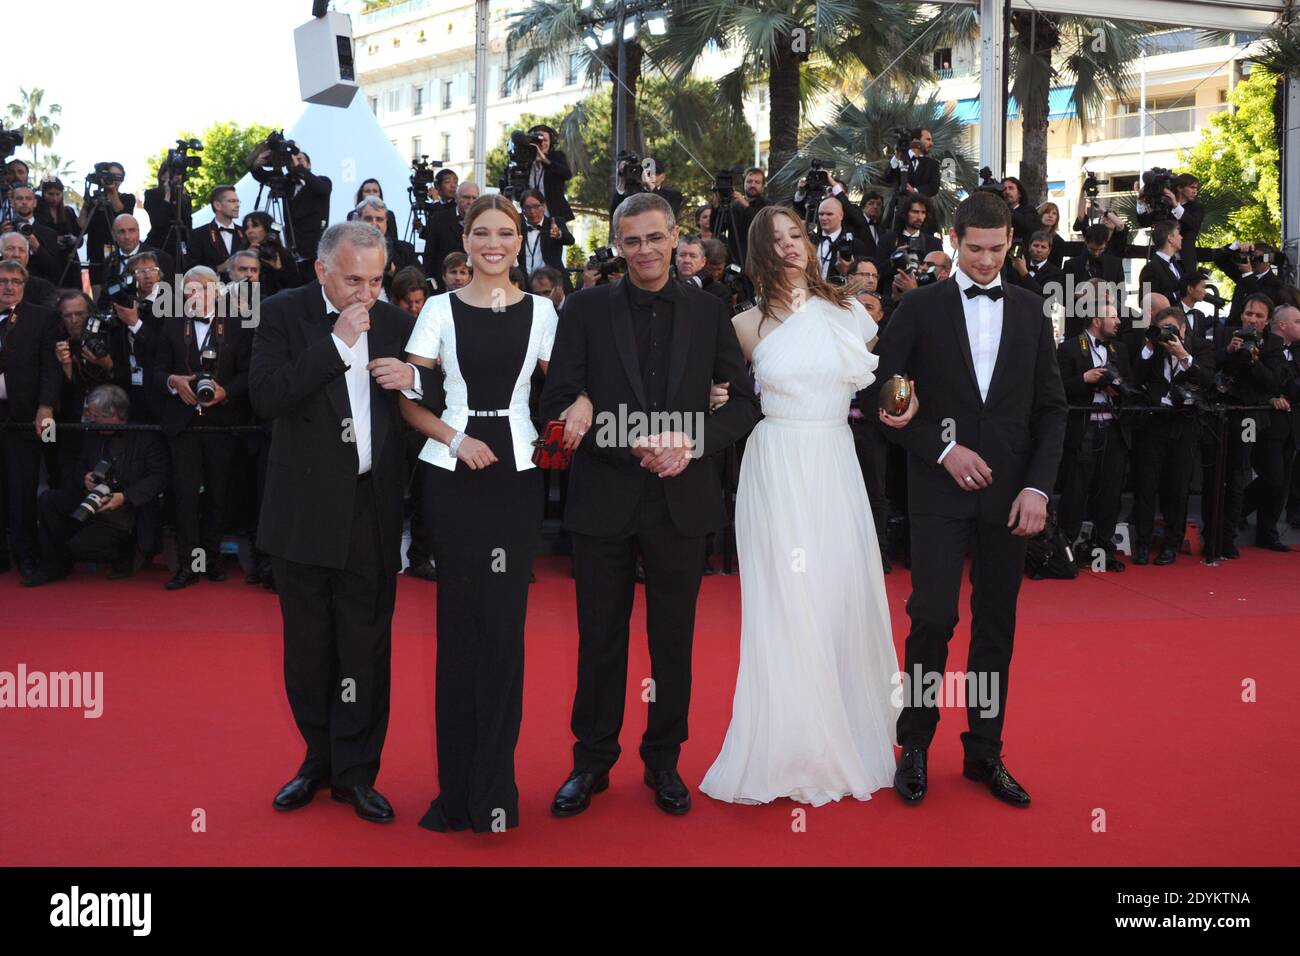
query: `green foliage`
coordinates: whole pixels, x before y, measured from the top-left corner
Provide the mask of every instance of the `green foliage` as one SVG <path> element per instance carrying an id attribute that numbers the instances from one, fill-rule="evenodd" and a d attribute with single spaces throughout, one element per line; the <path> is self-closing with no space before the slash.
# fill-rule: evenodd
<path id="1" fill-rule="evenodd" d="M 1221 245 L 1232 240 L 1267 241 L 1277 246 L 1280 240 L 1279 131 L 1275 129 L 1273 107 L 1277 76 L 1257 66 L 1248 78 L 1233 89 L 1229 100 L 1237 109 L 1213 114 L 1199 142 L 1185 154 L 1181 167 L 1199 177 L 1203 199 L 1225 206 L 1225 213 L 1214 221 L 1208 213 L 1199 242 L 1200 246 Z"/>
<path id="2" fill-rule="evenodd" d="M 176 139 L 198 138 L 203 144 L 202 159 L 202 164 L 187 180 L 187 188 L 196 209 L 208 202 L 212 189 L 219 185 L 235 185 L 248 171 L 247 158 L 257 144 L 263 140 L 274 128 L 260 125 L 244 126 L 228 121 L 211 124 L 201 135 L 185 130 L 178 133 Z M 158 168 L 166 158 L 167 149 L 163 149 L 149 161 L 148 185 L 156 184 Z"/>
<path id="3" fill-rule="evenodd" d="M 31 161 L 28 165 L 34 167 L 40 163 L 38 147 L 50 148 L 61 127 L 51 116 L 62 114 L 61 105 L 53 103 L 43 106 L 44 90 L 40 88 L 27 89 L 19 87 L 19 101 L 8 104 L 11 128 L 21 131 L 24 137 L 24 144 L 30 151 Z M 42 110 L 49 111 L 43 115 Z"/>

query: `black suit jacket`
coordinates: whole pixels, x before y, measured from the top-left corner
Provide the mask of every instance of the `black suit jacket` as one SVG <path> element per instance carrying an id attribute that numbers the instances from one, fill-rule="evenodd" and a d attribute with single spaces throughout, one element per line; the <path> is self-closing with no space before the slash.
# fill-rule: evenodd
<path id="1" fill-rule="evenodd" d="M 567 181 L 572 178 L 571 168 L 564 151 L 557 149 L 553 149 L 548 152 L 549 163 L 545 166 L 542 183 L 548 214 L 566 223 L 575 217 L 565 194 Z"/>
<path id="2" fill-rule="evenodd" d="M 344 421 L 352 416 L 345 375 L 347 368 L 333 341 L 320 284 L 314 280 L 301 287 L 285 291 L 264 302 L 255 335 L 248 387 L 256 417 L 273 422 L 268 468 L 257 536 L 259 548 L 270 554 L 299 563 L 338 569 L 346 567 L 357 482 L 358 460 L 356 442 L 344 440 Z M 384 574 L 396 574 L 400 568 L 404 486 L 407 478 L 403 422 L 398 405 L 399 392 L 380 387 L 370 378 L 372 475 L 379 517 L 380 551 Z M 369 358 L 403 357 L 415 318 L 395 306 L 377 301 L 370 309 L 371 327 L 367 337 Z M 434 369 L 418 367 L 426 406 L 437 389 Z"/>
<path id="3" fill-rule="evenodd" d="M 901 233 L 896 236 L 892 230 L 886 230 L 881 233 L 876 248 L 876 263 L 880 275 L 879 288 L 886 290 L 890 288 L 896 271 L 891 264 L 891 257 L 898 247 L 900 242 L 905 240 Z M 918 254 L 922 259 L 929 253 L 942 250 L 942 244 L 939 238 L 922 230 L 920 234 L 923 239 L 924 249 Z"/>
<path id="4" fill-rule="evenodd" d="M 1184 337 L 1183 344 L 1192 359 L 1192 364 L 1188 369 L 1180 370 L 1173 376 L 1172 383 L 1164 378 L 1164 363 L 1168 356 L 1164 348 L 1152 345 L 1152 354 L 1144 359 L 1141 354 L 1143 348 L 1150 343 L 1144 342 L 1133 357 L 1133 385 L 1146 391 L 1150 405 L 1159 405 L 1164 397 L 1170 393 L 1170 386 L 1193 386 L 1202 389 L 1212 389 L 1215 384 L 1215 358 L 1213 346 L 1205 340 L 1188 335 Z M 1151 424 L 1156 424 L 1160 419 L 1154 419 Z"/>
<path id="5" fill-rule="evenodd" d="M 58 408 L 63 377 L 55 353 L 55 343 L 59 336 L 60 325 L 54 312 L 42 307 L 20 303 L 16 308 L 17 320 L 11 315 L 0 332 L 3 336 L 3 346 L 0 350 L 0 373 L 4 373 L 9 406 L 9 420 L 19 422 L 35 422 L 38 407 Z M 22 430 L 20 434 L 28 436 L 35 442 L 37 436 L 34 427 L 30 430 Z"/>
<path id="6" fill-rule="evenodd" d="M 425 241 L 424 258 L 424 269 L 426 274 L 435 284 L 440 291 L 445 291 L 442 279 L 443 259 L 452 252 L 464 253 L 463 238 L 463 221 L 457 213 L 455 204 L 434 211 L 429 217 L 423 237 Z"/>
<path id="7" fill-rule="evenodd" d="M 96 430 L 86 433 L 76 466 L 68 476 L 76 488 L 80 488 L 83 476 L 107 456 L 113 463 L 124 495 L 134 514 L 137 545 L 143 554 L 155 554 L 161 550 L 161 496 L 170 483 L 170 460 L 166 447 L 157 433 L 149 431 L 126 431 L 121 433 L 122 442 L 108 444 L 108 432 Z"/>
<path id="8" fill-rule="evenodd" d="M 1292 358 L 1287 359 L 1284 351 L 1279 366 L 1279 389 L 1281 396 L 1287 398 L 1292 407 L 1290 413 L 1278 413 L 1285 416 L 1292 440 L 1300 444 L 1300 341 L 1288 347 Z"/>
<path id="9" fill-rule="evenodd" d="M 328 177 L 316 175 L 305 169 L 298 169 L 303 186 L 291 196 L 290 204 L 293 238 L 297 258 L 314 261 L 321 236 L 328 223 L 332 182 Z"/>
<path id="10" fill-rule="evenodd" d="M 33 273 L 29 273 L 24 289 L 23 304 L 38 306 L 45 308 L 53 309 L 58 291 L 53 283 Z"/>
<path id="11" fill-rule="evenodd" d="M 1009 278 L 1017 285 L 1046 298 L 1054 294 L 1064 302 L 1066 279 L 1065 271 L 1051 263 L 1050 258 L 1038 266 L 1037 270 L 1022 276 L 1013 269 L 1009 270 Z"/>
<path id="12" fill-rule="evenodd" d="M 1276 304 L 1279 291 L 1283 288 L 1284 283 L 1272 270 L 1262 273 L 1250 272 L 1242 275 L 1236 263 L 1232 261 L 1233 250 L 1226 246 L 1217 250 L 1213 257 L 1213 263 L 1235 283 L 1229 309 L 1229 323 L 1239 322 L 1246 298 L 1255 293 L 1261 293 L 1269 296 Z"/>
<path id="13" fill-rule="evenodd" d="M 907 179 L 908 184 L 915 187 L 916 191 L 928 197 L 933 197 L 938 194 L 941 183 L 941 167 L 936 160 L 927 155 L 918 158 L 915 171 L 909 171 Z M 900 171 L 888 165 L 885 182 L 897 188 L 900 178 Z"/>
<path id="14" fill-rule="evenodd" d="M 1175 262 L 1181 275 L 1175 276 L 1168 263 L 1161 257 L 1153 253 L 1150 259 L 1143 267 L 1139 275 L 1139 287 L 1144 293 L 1148 291 L 1165 295 L 1171 304 L 1178 304 L 1186 290 L 1188 276 L 1182 271 L 1183 267 L 1181 260 Z"/>
<path id="15" fill-rule="evenodd" d="M 564 288 L 566 292 L 572 291 L 572 284 L 564 260 L 564 247 L 573 244 L 575 240 L 564 222 L 545 217 L 540 224 L 540 251 L 544 264 L 559 270 L 564 276 Z M 517 261 L 518 267 L 525 275 L 526 280 L 532 280 L 526 266 L 527 245 L 531 235 L 525 221 L 525 234 Z M 556 221 L 561 233 L 560 239 L 552 238 L 550 232 L 552 221 Z"/>
<path id="16" fill-rule="evenodd" d="M 30 274 L 44 279 L 53 284 L 57 284 L 61 280 L 66 258 L 58 248 L 58 234 L 49 226 L 35 219 L 31 224 L 33 235 L 41 248 L 30 255 L 27 269 Z"/>
<path id="17" fill-rule="evenodd" d="M 188 236 L 188 258 L 186 269 L 199 264 L 217 271 L 234 253 L 249 248 L 241 225 L 235 224 L 231 247 L 231 251 L 227 252 L 223 238 L 219 233 L 219 226 L 214 219 L 205 225 L 192 229 Z"/>
<path id="18" fill-rule="evenodd" d="M 908 450 L 909 512 L 984 520 L 1006 526 L 1012 503 L 1025 487 L 1051 494 L 1062 454 L 1067 412 L 1051 322 L 1037 296 L 1013 286 L 1005 288 L 1000 344 L 986 402 L 980 397 L 958 284 L 952 278 L 913 290 L 903 297 L 885 327 L 879 348 L 881 358 L 873 385 L 860 394 L 860 405 L 873 421 L 880 386 L 898 372 L 913 379 L 922 402 L 915 418 L 903 429 L 882 428 L 888 437 Z M 994 475 L 990 488 L 972 493 L 958 488 L 938 460 L 948 443 L 944 435 L 950 423 L 952 439 L 982 456 Z"/>
<path id="19" fill-rule="evenodd" d="M 1099 366 L 1088 335 L 1084 332 L 1076 336 L 1063 339 L 1057 349 L 1057 357 L 1063 386 L 1068 403 L 1074 406 L 1091 404 L 1098 389 L 1083 379 L 1084 373 Z M 1064 449 L 1077 449 L 1081 444 L 1085 428 L 1091 412 L 1071 410 L 1068 415 L 1064 441 Z M 1133 384 L 1127 348 L 1115 338 L 1105 343 L 1109 364 L 1114 364 L 1122 380 Z M 1131 445 L 1131 416 L 1117 415 L 1118 402 L 1113 401 L 1107 410 L 1116 413 L 1122 439 L 1126 445 Z"/>
<path id="20" fill-rule="evenodd" d="M 225 401 L 206 408 L 200 417 L 197 406 L 189 405 L 168 389 L 167 380 L 170 375 L 189 375 L 199 372 L 199 341 L 191 319 L 184 316 L 173 316 L 165 319 L 159 333 L 154 364 L 154 385 L 162 396 L 159 423 L 164 434 L 170 438 L 178 436 L 188 425 L 239 425 L 248 423 L 248 379 L 253 329 L 244 327 L 241 318 L 214 318 L 209 343 L 218 351 L 216 380 L 227 392 Z"/>
<path id="21" fill-rule="evenodd" d="M 387 247 L 388 265 L 385 271 L 383 282 L 384 290 L 389 292 L 393 277 L 404 268 L 411 266 L 419 266 L 419 260 L 416 252 L 412 244 L 396 238 L 387 238 Z"/>
<path id="22" fill-rule="evenodd" d="M 141 243 L 135 251 L 135 255 L 147 252 L 156 255 L 160 272 L 159 280 L 163 282 L 174 283 L 176 265 L 173 259 L 164 251 Z M 116 279 L 124 274 L 129 257 L 124 257 L 120 249 L 115 246 L 112 252 L 102 265 L 101 276 L 103 280 Z M 106 296 L 101 291 L 100 308 L 108 308 Z"/>
<path id="23" fill-rule="evenodd" d="M 662 480 L 673 525 L 681 536 L 699 536 L 726 526 L 727 518 L 717 471 L 703 462 L 747 435 L 759 418 L 759 405 L 728 311 L 720 299 L 676 281 L 667 287 L 675 302 L 665 412 L 681 419 L 667 430 L 688 431 L 697 444 L 700 460 L 693 461 L 674 479 L 656 479 L 632 456 L 626 431 L 634 422 L 630 414 L 645 414 L 648 407 L 623 280 L 575 292 L 565 300 L 540 405 L 542 418 L 553 421 L 584 389 L 595 407 L 593 424 L 572 459 L 564 526 L 573 532 L 596 536 L 617 535 L 629 526 L 648 479 Z M 730 381 L 730 400 L 712 415 L 708 415 L 710 385 Z"/>

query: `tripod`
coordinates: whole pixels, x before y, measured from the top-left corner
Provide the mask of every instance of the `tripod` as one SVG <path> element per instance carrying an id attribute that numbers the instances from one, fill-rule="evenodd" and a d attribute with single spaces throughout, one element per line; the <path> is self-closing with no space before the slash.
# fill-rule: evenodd
<path id="1" fill-rule="evenodd" d="M 279 221 L 282 225 L 283 244 L 289 255 L 293 256 L 295 261 L 302 261 L 297 253 L 293 230 L 291 197 L 287 188 L 281 188 L 279 184 L 269 184 L 261 181 L 254 205 L 255 210 L 267 212 L 271 216 L 273 221 Z M 263 206 L 264 191 L 268 192 L 265 206 Z"/>
<path id="2" fill-rule="evenodd" d="M 188 239 L 192 225 L 192 208 L 189 195 L 184 186 L 185 177 L 182 172 L 179 183 L 175 185 L 175 193 L 169 201 L 171 213 L 171 222 L 161 245 L 162 249 L 172 255 L 175 267 L 183 273 L 188 259 Z"/>

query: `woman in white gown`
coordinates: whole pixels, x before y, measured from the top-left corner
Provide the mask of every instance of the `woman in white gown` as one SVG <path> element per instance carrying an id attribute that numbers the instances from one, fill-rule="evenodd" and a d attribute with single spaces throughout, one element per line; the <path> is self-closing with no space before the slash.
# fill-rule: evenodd
<path id="1" fill-rule="evenodd" d="M 740 663 L 731 721 L 721 752 L 700 785 L 715 800 L 762 804 L 783 797 L 818 806 L 848 795 L 865 801 L 874 790 L 893 785 L 897 703 L 892 699 L 898 668 L 876 534 L 847 419 L 853 393 L 869 384 L 878 361 L 865 344 L 876 336 L 876 325 L 848 287 L 826 284 L 800 221 L 777 205 L 760 210 L 750 228 L 748 270 L 756 285 L 760 306 L 735 317 L 737 332 L 759 388 L 764 417 L 746 441 L 735 512 L 742 595 Z M 916 400 L 903 416 L 881 418 L 899 428 L 916 413 Z"/>

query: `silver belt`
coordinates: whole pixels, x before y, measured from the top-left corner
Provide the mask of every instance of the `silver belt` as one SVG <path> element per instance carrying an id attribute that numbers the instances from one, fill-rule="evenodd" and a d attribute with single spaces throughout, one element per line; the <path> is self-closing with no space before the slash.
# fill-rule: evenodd
<path id="1" fill-rule="evenodd" d="M 471 409 L 466 411 L 469 417 L 508 417 L 512 411 L 508 409 L 488 410 L 475 410 Z"/>

